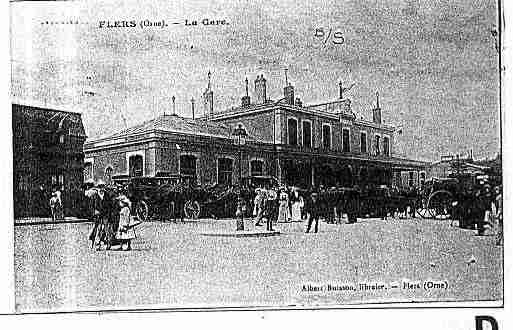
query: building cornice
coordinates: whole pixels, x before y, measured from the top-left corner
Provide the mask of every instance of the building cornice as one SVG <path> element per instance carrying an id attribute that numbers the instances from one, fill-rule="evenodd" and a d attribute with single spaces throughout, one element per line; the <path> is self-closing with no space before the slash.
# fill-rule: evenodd
<path id="1" fill-rule="evenodd" d="M 238 118 L 266 112 L 272 112 L 276 110 L 286 110 L 321 117 L 334 120 L 340 120 L 342 118 L 353 122 L 357 125 L 390 131 L 391 132 L 395 131 L 395 127 L 390 125 L 378 124 L 365 120 L 355 118 L 353 114 L 339 113 L 331 113 L 310 109 L 320 105 L 331 104 L 329 103 L 324 103 L 300 107 L 287 104 L 274 102 L 273 103 L 258 105 L 253 105 L 245 108 L 243 107 L 233 109 L 235 110 L 215 114 L 209 119 L 212 121 L 217 121 L 227 119 Z"/>

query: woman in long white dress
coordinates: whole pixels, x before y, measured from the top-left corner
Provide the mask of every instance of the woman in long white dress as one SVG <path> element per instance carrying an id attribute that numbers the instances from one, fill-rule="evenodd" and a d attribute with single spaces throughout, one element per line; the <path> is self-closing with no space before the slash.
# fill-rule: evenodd
<path id="1" fill-rule="evenodd" d="M 291 218 L 293 222 L 298 222 L 302 221 L 302 209 L 304 205 L 304 202 L 302 197 L 301 197 L 297 188 L 294 188 L 290 199 L 291 201 Z"/>
<path id="2" fill-rule="evenodd" d="M 279 199 L 279 207 L 278 218 L 278 222 L 290 222 L 291 218 L 290 210 L 289 205 L 289 198 L 287 193 L 285 189 L 283 187 L 281 190 L 280 188 Z"/>

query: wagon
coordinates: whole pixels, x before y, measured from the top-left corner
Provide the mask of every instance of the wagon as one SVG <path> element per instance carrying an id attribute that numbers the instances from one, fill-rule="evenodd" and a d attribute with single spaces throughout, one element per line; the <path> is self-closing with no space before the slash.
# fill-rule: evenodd
<path id="1" fill-rule="evenodd" d="M 195 219 L 199 217 L 201 210 L 201 202 L 207 198 L 205 190 L 193 185 L 185 178 L 179 175 L 165 175 L 167 176 L 143 177 L 132 177 L 122 176 L 114 177 L 113 180 L 116 184 L 125 187 L 128 196 L 134 205 L 133 212 L 143 221 L 150 219 L 157 219 L 161 220 L 182 218 Z"/>
<path id="2" fill-rule="evenodd" d="M 248 213 L 252 210 L 252 203 L 254 196 L 254 188 L 259 186 L 272 187 L 277 186 L 277 180 L 273 177 L 246 177 L 242 179 L 241 184 L 231 185 L 214 185 L 202 187 L 195 184 L 189 178 L 178 175 L 161 175 L 153 177 L 139 177 L 117 176 L 112 178 L 116 185 L 126 187 L 127 194 L 134 206 L 133 211 L 141 220 L 154 219 L 162 220 L 171 219 L 188 219 L 195 220 L 203 216 L 215 218 L 231 217 L 235 214 L 237 197 L 240 193 L 246 202 Z"/>
<path id="3" fill-rule="evenodd" d="M 451 214 L 452 205 L 460 189 L 460 183 L 458 179 L 454 178 L 433 178 L 425 183 L 421 195 L 422 212 L 421 216 L 425 218 L 429 218 L 446 219 L 450 218 Z"/>

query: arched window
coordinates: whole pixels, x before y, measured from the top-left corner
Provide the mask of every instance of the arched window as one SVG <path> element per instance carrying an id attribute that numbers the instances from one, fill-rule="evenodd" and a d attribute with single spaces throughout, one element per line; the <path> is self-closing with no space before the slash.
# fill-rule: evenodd
<path id="1" fill-rule="evenodd" d="M 218 184 L 225 185 L 231 185 L 232 183 L 233 171 L 233 160 L 228 158 L 219 158 L 218 161 Z"/>
<path id="2" fill-rule="evenodd" d="M 264 174 L 264 162 L 261 160 L 252 160 L 250 163 L 250 170 L 251 176 L 263 176 Z"/>
<path id="3" fill-rule="evenodd" d="M 375 153 L 376 155 L 380 155 L 381 151 L 380 153 L 380 137 L 379 135 L 375 135 Z"/>
<path id="4" fill-rule="evenodd" d="M 129 176 L 132 177 L 138 177 L 143 176 L 144 170 L 143 172 L 143 168 L 144 164 L 142 155 L 133 155 L 128 158 L 129 167 Z"/>
<path id="5" fill-rule="evenodd" d="M 181 155 L 180 158 L 180 175 L 186 179 L 189 183 L 191 183 L 195 184 L 197 181 L 196 164 L 197 160 L 196 156 L 192 155 Z"/>
<path id="6" fill-rule="evenodd" d="M 297 138 L 298 132 L 298 127 L 297 120 L 294 118 L 288 118 L 287 124 L 288 134 L 288 144 L 291 145 L 298 145 L 298 136 Z"/>

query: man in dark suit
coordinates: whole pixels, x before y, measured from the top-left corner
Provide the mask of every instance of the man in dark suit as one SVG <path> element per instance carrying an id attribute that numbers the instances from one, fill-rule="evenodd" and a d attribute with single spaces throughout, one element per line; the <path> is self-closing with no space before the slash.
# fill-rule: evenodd
<path id="1" fill-rule="evenodd" d="M 308 219 L 308 223 L 306 231 L 306 233 L 309 233 L 312 225 L 313 221 L 315 221 L 315 227 L 314 232 L 317 233 L 318 231 L 318 227 L 319 217 L 321 216 L 322 212 L 322 207 L 319 198 L 318 194 L 315 192 L 313 192 L 310 197 L 306 199 L 305 204 L 305 212 L 307 215 Z"/>
<path id="2" fill-rule="evenodd" d="M 96 187 L 96 193 L 92 195 L 93 213 L 95 221 L 95 224 L 89 237 L 92 242 L 92 247 L 96 242 L 98 251 L 100 248 L 100 242 L 104 242 L 109 250 L 115 235 L 113 220 L 114 212 L 114 200 L 111 192 L 107 191 L 103 181 L 99 181 Z"/>

